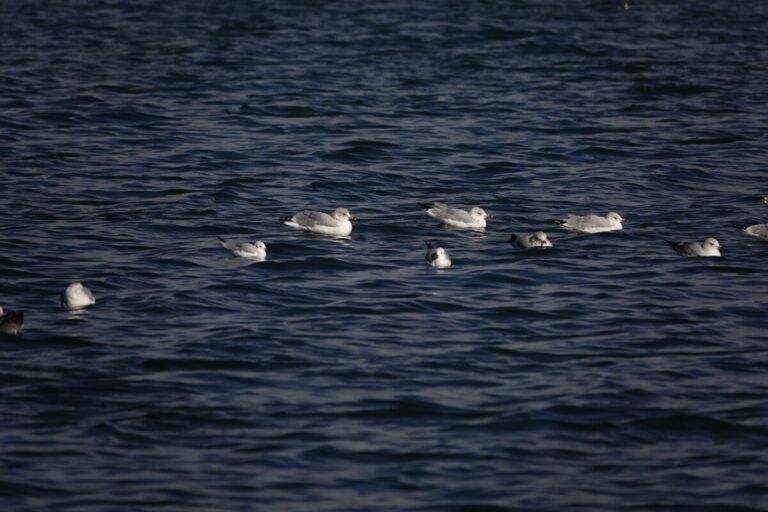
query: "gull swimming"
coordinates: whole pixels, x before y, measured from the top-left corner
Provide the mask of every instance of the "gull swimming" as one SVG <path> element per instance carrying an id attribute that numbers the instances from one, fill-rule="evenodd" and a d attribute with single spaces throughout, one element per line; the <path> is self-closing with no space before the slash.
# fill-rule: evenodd
<path id="1" fill-rule="evenodd" d="M 467 211 L 455 208 L 452 208 L 441 202 L 436 202 L 432 204 L 425 204 L 419 203 L 419 205 L 428 215 L 439 220 L 445 224 L 452 227 L 466 229 L 486 228 L 486 219 L 493 217 L 479 207 L 474 207 Z"/>
<path id="2" fill-rule="evenodd" d="M 261 241 L 256 241 L 252 243 L 244 241 L 232 240 L 228 241 L 217 235 L 217 237 L 220 241 L 222 246 L 229 251 L 236 257 L 253 259 L 259 261 L 264 261 L 266 258 L 266 245 Z"/>
<path id="3" fill-rule="evenodd" d="M 61 296 L 61 302 L 62 306 L 68 309 L 79 309 L 84 308 L 95 303 L 95 298 L 91 290 L 80 282 L 74 282 L 69 284 Z"/>
<path id="4" fill-rule="evenodd" d="M 22 329 L 24 321 L 24 316 L 23 312 L 12 310 L 7 313 L 6 314 L 0 305 L 0 333 L 10 334 L 15 335 L 19 334 Z"/>
<path id="5" fill-rule="evenodd" d="M 622 230 L 622 222 L 628 221 L 616 212 L 610 212 L 603 217 L 592 214 L 584 216 L 570 215 L 564 219 L 554 220 L 553 222 L 562 228 L 591 234 L 594 233 L 618 230 Z"/>
<path id="6" fill-rule="evenodd" d="M 358 220 L 345 208 L 341 207 L 335 209 L 331 215 L 317 211 L 305 210 L 290 217 L 285 217 L 281 218 L 285 224 L 291 227 L 325 235 L 342 236 L 346 236 L 350 234 L 352 230 L 351 220 Z"/>
<path id="7" fill-rule="evenodd" d="M 427 248 L 425 256 L 425 260 L 427 265 L 437 268 L 446 268 L 451 266 L 451 261 L 445 249 L 441 247 L 434 248 L 430 242 L 426 242 Z"/>
<path id="8" fill-rule="evenodd" d="M 514 247 L 526 249 L 528 248 L 541 247 L 552 247 L 552 243 L 547 237 L 546 233 L 542 231 L 538 231 L 529 235 L 517 235 L 513 233 L 511 234 L 509 239 L 507 242 Z"/>
<path id="9" fill-rule="evenodd" d="M 768 224 L 756 224 L 749 226 L 738 225 L 734 226 L 748 234 L 768 241 Z"/>
<path id="10" fill-rule="evenodd" d="M 667 241 L 676 253 L 682 256 L 718 257 L 722 255 L 719 250 L 723 248 L 715 238 L 706 238 L 703 243 L 691 242 L 683 242 Z"/>

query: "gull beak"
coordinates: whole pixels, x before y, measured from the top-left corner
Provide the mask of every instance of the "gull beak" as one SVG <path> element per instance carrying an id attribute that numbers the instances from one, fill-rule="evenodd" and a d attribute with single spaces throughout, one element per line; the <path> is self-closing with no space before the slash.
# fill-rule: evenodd
<path id="1" fill-rule="evenodd" d="M 493 218 L 493 215 L 491 214 L 486 213 L 485 218 Z"/>
<path id="2" fill-rule="evenodd" d="M 621 218 L 621 222 L 629 222 L 629 219 L 625 218 Z"/>
<path id="3" fill-rule="evenodd" d="M 356 216 L 350 215 L 348 218 L 353 221 L 357 221 L 359 219 Z"/>

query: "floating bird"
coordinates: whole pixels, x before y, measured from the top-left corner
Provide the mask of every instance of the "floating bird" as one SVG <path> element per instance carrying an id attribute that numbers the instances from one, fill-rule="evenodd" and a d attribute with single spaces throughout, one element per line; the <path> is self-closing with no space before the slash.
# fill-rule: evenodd
<path id="1" fill-rule="evenodd" d="M 627 222 L 627 219 L 623 218 L 617 212 L 611 212 L 603 217 L 593 214 L 582 216 L 570 215 L 564 219 L 554 220 L 554 224 L 566 229 L 587 233 L 594 233 L 618 230 L 622 230 L 622 222 Z"/>
<path id="2" fill-rule="evenodd" d="M 486 219 L 494 217 L 487 213 L 480 207 L 474 207 L 467 211 L 455 208 L 450 208 L 445 204 L 440 202 L 436 202 L 432 204 L 425 204 L 419 203 L 419 205 L 428 215 L 439 220 L 445 224 L 452 227 L 466 229 L 472 229 L 485 228 L 486 224 Z"/>
<path id="3" fill-rule="evenodd" d="M 734 226 L 748 234 L 768 241 L 768 224 L 756 224 L 749 226 L 738 225 Z"/>
<path id="4" fill-rule="evenodd" d="M 513 233 L 511 234 L 509 240 L 506 242 L 515 247 L 524 249 L 538 247 L 552 247 L 552 243 L 547 237 L 546 232 L 538 231 L 530 235 L 517 235 Z"/>
<path id="5" fill-rule="evenodd" d="M 331 215 L 317 211 L 305 210 L 290 217 L 284 217 L 280 219 L 287 225 L 291 227 L 325 235 L 342 236 L 346 236 L 350 234 L 352 230 L 351 220 L 357 220 L 357 218 L 351 215 L 347 209 L 339 207 L 335 209 Z"/>
<path id="6" fill-rule="evenodd" d="M 722 247 L 716 239 L 712 238 L 706 238 L 702 244 L 695 242 L 682 242 L 668 241 L 669 244 L 678 255 L 685 256 L 716 257 L 721 256 L 720 250 Z"/>
<path id="7" fill-rule="evenodd" d="M 6 314 L 0 305 L 0 333 L 16 335 L 20 333 L 23 327 L 24 320 L 24 316 L 23 312 L 12 310 L 7 313 Z"/>
<path id="8" fill-rule="evenodd" d="M 222 246 L 237 257 L 253 259 L 259 261 L 264 261 L 266 258 L 266 245 L 261 241 L 256 241 L 252 243 L 244 241 L 230 240 L 228 241 L 218 235 L 217 237 L 220 241 Z"/>
<path id="9" fill-rule="evenodd" d="M 84 308 L 95 303 L 95 298 L 91 290 L 80 282 L 74 282 L 69 284 L 61 296 L 61 302 L 62 306 L 68 309 L 79 309 Z"/>
<path id="10" fill-rule="evenodd" d="M 425 260 L 427 265 L 437 268 L 445 268 L 451 266 L 451 261 L 445 249 L 441 247 L 434 248 L 430 242 L 426 242 L 427 250 L 426 249 Z"/>

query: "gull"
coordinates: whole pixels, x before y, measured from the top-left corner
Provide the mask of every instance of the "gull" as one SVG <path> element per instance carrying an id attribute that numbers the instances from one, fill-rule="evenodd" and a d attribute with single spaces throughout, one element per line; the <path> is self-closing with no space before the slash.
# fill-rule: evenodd
<path id="1" fill-rule="evenodd" d="M 434 248 L 430 242 L 426 242 L 427 248 L 425 256 L 425 260 L 427 265 L 437 268 L 445 268 L 451 266 L 451 261 L 445 249 L 441 247 Z"/>
<path id="2" fill-rule="evenodd" d="M 506 242 L 515 247 L 524 249 L 538 247 L 552 247 L 552 243 L 547 237 L 546 232 L 538 231 L 530 235 L 517 235 L 513 233 L 511 234 L 509 240 Z"/>
<path id="3" fill-rule="evenodd" d="M 694 242 L 683 242 L 667 241 L 676 253 L 682 256 L 721 257 L 720 249 L 723 248 L 715 238 L 706 238 L 702 244 Z"/>
<path id="4" fill-rule="evenodd" d="M 595 233 L 622 229 L 622 222 L 627 222 L 627 219 L 621 217 L 621 215 L 615 212 L 610 212 L 603 217 L 593 214 L 582 216 L 570 215 L 564 219 L 553 220 L 554 224 L 566 229 L 587 233 Z"/>
<path id="5" fill-rule="evenodd" d="M 432 204 L 425 204 L 419 203 L 419 205 L 428 215 L 441 221 L 445 224 L 452 227 L 466 229 L 472 229 L 485 228 L 487 218 L 493 218 L 480 207 L 474 207 L 467 211 L 455 208 L 452 208 L 441 202 L 436 202 Z"/>
<path id="6" fill-rule="evenodd" d="M 220 241 L 222 246 L 237 257 L 253 259 L 259 261 L 264 261 L 266 258 L 266 245 L 261 241 L 256 241 L 252 243 L 244 241 L 232 240 L 228 241 L 217 235 L 217 237 Z"/>
<path id="7" fill-rule="evenodd" d="M 298 213 L 290 217 L 284 217 L 280 219 L 287 225 L 291 227 L 325 235 L 342 236 L 346 236 L 350 234 L 352 230 L 351 220 L 358 220 L 345 208 L 340 207 L 335 209 L 331 215 L 322 212 L 307 210 Z"/>
<path id="8" fill-rule="evenodd" d="M 91 290 L 80 282 L 74 282 L 69 284 L 61 296 L 61 302 L 62 306 L 68 309 L 79 309 L 84 308 L 95 303 L 95 298 Z"/>
<path id="9" fill-rule="evenodd" d="M 749 226 L 737 225 L 735 227 L 745 232 L 746 233 L 768 241 L 768 224 L 756 224 Z"/>
<path id="10" fill-rule="evenodd" d="M 10 334 L 14 335 L 19 334 L 22 329 L 24 321 L 24 316 L 23 312 L 12 310 L 6 314 L 0 305 L 0 333 Z"/>

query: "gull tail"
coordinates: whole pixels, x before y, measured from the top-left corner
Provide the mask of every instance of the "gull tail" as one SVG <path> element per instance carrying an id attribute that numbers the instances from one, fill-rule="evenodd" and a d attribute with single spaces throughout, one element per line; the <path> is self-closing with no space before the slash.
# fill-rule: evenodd
<path id="1" fill-rule="evenodd" d="M 13 310 L 0 318 L 0 333 L 13 334 L 19 334 L 23 328 L 24 320 L 24 316 L 23 312 Z"/>
<path id="2" fill-rule="evenodd" d="M 683 243 L 681 242 L 679 242 L 667 240 L 667 242 L 672 248 L 677 250 L 678 249 L 682 247 Z"/>
<path id="3" fill-rule="evenodd" d="M 733 227 L 742 231 L 747 231 L 745 230 L 749 227 L 748 226 L 740 225 L 734 225 Z"/>
<path id="4" fill-rule="evenodd" d="M 427 203 L 417 203 L 420 208 L 424 210 L 428 210 L 434 206 L 433 204 Z"/>

